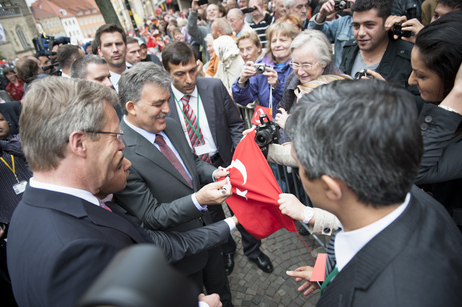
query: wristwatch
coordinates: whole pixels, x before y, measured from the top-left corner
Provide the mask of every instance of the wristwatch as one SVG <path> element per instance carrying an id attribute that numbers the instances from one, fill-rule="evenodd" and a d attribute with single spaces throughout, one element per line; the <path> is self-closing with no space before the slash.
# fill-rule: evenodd
<path id="1" fill-rule="evenodd" d="M 304 218 L 303 222 L 304 224 L 308 224 L 313 217 L 314 216 L 314 212 L 313 208 L 307 206 L 304 210 Z"/>

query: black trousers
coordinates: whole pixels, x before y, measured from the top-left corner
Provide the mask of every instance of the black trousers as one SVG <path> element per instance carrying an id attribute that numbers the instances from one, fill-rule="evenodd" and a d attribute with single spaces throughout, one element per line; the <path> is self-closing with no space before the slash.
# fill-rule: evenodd
<path id="1" fill-rule="evenodd" d="M 203 292 L 202 285 L 205 287 L 207 294 L 219 293 L 220 299 L 224 307 L 233 307 L 230 288 L 229 283 L 224 267 L 223 259 L 220 252 L 219 248 L 213 248 L 208 251 L 208 261 L 206 265 L 202 270 L 198 272 L 188 276 L 191 279 L 195 282 L 198 288 L 198 295 Z"/>

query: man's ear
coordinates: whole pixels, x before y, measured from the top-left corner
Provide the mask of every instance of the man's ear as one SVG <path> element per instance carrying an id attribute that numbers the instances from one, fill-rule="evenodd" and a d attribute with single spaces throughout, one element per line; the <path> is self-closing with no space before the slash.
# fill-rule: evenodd
<path id="1" fill-rule="evenodd" d="M 132 101 L 128 101 L 125 105 L 125 107 L 127 111 L 130 115 L 134 116 L 136 115 L 136 111 L 135 106 L 136 103 Z"/>
<path id="2" fill-rule="evenodd" d="M 86 156 L 87 146 L 87 141 L 90 140 L 87 135 L 87 134 L 82 131 L 75 131 L 73 132 L 72 132 L 68 139 L 69 143 L 69 148 L 72 153 L 79 156 L 84 157 Z"/>
<path id="3" fill-rule="evenodd" d="M 343 193 L 342 192 L 342 188 L 340 183 L 338 180 L 331 177 L 327 175 L 322 175 L 321 178 L 324 184 L 326 191 L 326 196 L 331 200 L 338 200 L 342 197 Z"/>
<path id="4" fill-rule="evenodd" d="M 103 57 L 101 50 L 101 49 L 99 46 L 97 49 L 98 56 Z"/>

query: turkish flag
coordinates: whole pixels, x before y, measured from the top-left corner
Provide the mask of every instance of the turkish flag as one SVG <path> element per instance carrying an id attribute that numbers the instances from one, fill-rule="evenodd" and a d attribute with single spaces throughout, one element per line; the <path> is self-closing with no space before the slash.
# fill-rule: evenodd
<path id="1" fill-rule="evenodd" d="M 270 235 L 283 227 L 290 231 L 297 232 L 293 219 L 285 215 L 280 212 L 278 203 L 279 195 L 282 193 L 272 172 L 270 167 L 260 149 L 255 142 L 255 130 L 253 130 L 242 139 L 236 148 L 231 165 L 225 169 L 229 171 L 233 194 L 226 201 L 236 216 L 243 227 L 253 236 L 258 239 L 262 239 Z"/>
<path id="2" fill-rule="evenodd" d="M 261 114 L 266 114 L 270 120 L 273 118 L 272 115 L 272 109 L 265 107 L 260 106 L 256 106 L 255 109 L 251 122 L 253 124 L 257 125 L 261 125 L 260 121 L 259 119 Z"/>

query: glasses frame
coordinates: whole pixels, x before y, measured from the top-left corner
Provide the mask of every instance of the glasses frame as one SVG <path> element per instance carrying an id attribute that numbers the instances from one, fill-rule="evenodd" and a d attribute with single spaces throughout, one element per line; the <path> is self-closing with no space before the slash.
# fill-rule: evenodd
<path id="1" fill-rule="evenodd" d="M 305 71 L 307 72 L 312 70 L 314 66 L 319 62 L 317 61 L 316 61 L 312 64 L 299 64 L 292 62 L 290 63 L 290 67 L 294 70 L 301 68 Z M 309 68 L 306 68 L 306 66 L 309 66 Z"/>
<path id="2" fill-rule="evenodd" d="M 83 132 L 87 133 L 102 134 L 111 134 L 116 135 L 117 140 L 121 142 L 123 141 L 123 137 L 124 133 L 121 129 L 119 132 L 114 132 L 100 131 L 84 130 Z"/>

